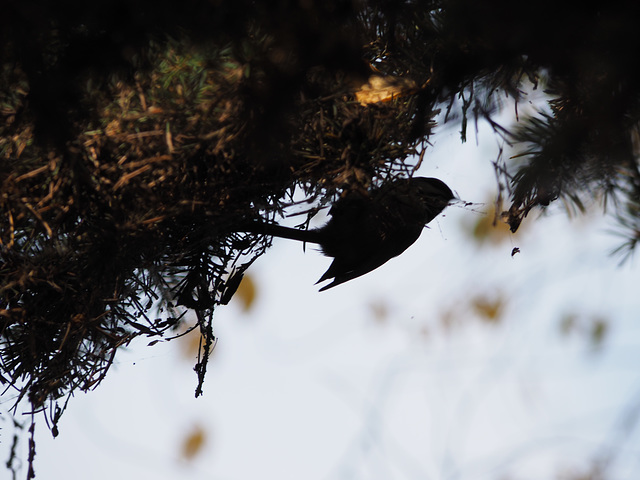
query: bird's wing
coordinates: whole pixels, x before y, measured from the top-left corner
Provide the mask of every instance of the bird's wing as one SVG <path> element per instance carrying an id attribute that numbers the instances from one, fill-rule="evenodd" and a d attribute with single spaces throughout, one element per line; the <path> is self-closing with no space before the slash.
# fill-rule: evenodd
<path id="1" fill-rule="evenodd" d="M 374 270 L 393 258 L 399 255 L 415 242 L 421 234 L 422 228 L 411 228 L 396 231 L 394 237 L 385 240 L 379 249 L 365 258 L 360 258 L 355 261 L 351 259 L 335 258 L 329 268 L 316 283 L 317 284 L 332 278 L 335 280 L 318 290 L 323 291 L 368 273 Z"/>

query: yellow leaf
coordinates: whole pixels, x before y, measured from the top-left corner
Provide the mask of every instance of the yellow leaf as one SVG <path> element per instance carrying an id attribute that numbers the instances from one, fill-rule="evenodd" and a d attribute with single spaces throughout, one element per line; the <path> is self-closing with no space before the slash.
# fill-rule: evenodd
<path id="1" fill-rule="evenodd" d="M 489 299 L 484 297 L 477 297 L 472 300 L 471 304 L 476 314 L 477 314 L 485 321 L 491 323 L 498 323 L 502 314 L 504 306 L 504 302 L 502 298 Z"/>
<path id="2" fill-rule="evenodd" d="M 204 431 L 201 427 L 195 427 L 186 437 L 183 441 L 182 446 L 181 452 L 183 458 L 187 460 L 191 460 L 198 454 L 199 454 L 206 442 L 206 435 Z"/>
<path id="3" fill-rule="evenodd" d="M 242 307 L 245 312 L 250 310 L 255 300 L 256 296 L 256 286 L 250 275 L 245 274 L 234 296 L 236 298 L 240 301 Z"/>
<path id="4" fill-rule="evenodd" d="M 513 236 L 509 229 L 509 226 L 497 215 L 494 206 L 489 213 L 480 217 L 473 227 L 472 232 L 473 239 L 479 244 L 488 243 L 497 244 L 508 238 Z"/>
<path id="5" fill-rule="evenodd" d="M 415 93 L 418 89 L 416 82 L 410 79 L 391 76 L 372 75 L 369 79 L 367 83 L 361 85 L 359 89 L 355 92 L 356 98 L 363 106 L 374 103 L 391 101 L 392 99 L 397 98 Z"/>

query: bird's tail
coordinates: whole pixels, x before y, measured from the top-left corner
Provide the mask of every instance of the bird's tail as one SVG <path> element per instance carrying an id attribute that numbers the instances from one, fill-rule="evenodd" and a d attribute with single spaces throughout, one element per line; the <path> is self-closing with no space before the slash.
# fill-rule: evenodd
<path id="1" fill-rule="evenodd" d="M 295 240 L 307 243 L 322 244 L 323 242 L 323 235 L 321 231 L 317 229 L 305 230 L 283 226 L 276 224 L 260 222 L 251 222 L 244 225 L 239 229 L 237 231 L 264 235 Z"/>

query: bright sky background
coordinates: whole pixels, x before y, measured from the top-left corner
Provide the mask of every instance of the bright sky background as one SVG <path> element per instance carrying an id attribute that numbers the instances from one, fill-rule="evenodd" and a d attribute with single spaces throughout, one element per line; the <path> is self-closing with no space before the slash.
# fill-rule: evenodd
<path id="1" fill-rule="evenodd" d="M 407 252 L 370 274 L 320 294 L 314 284 L 331 262 L 310 247 L 305 254 L 297 242 L 276 239 L 273 248 L 250 268 L 259 294 L 248 314 L 235 302 L 217 310 L 214 329 L 219 340 L 209 367 L 203 396 L 195 400 L 194 358 L 185 356 L 185 345 L 178 340 L 149 347 L 143 338 L 118 355 L 113 369 L 96 391 L 74 397 L 60 423 L 60 436 L 54 440 L 40 420 L 37 438 L 36 474 L 39 479 L 197 480 L 302 479 L 308 480 L 431 479 L 436 480 L 549 479 L 560 473 L 575 472 L 606 452 L 614 454 L 609 480 L 640 479 L 640 433 L 635 424 L 640 406 L 640 299 L 635 261 L 618 268 L 618 259 L 608 254 L 621 240 L 607 232 L 614 222 L 595 213 L 568 220 L 564 210 L 552 206 L 544 218 L 527 217 L 518 236 L 507 237 L 503 243 L 480 247 L 469 237 L 468 230 L 491 205 L 450 206 Z M 441 133 L 419 174 L 441 178 L 465 201 L 486 203 L 495 193 L 495 178 L 491 162 L 497 155 L 497 142 L 487 131 L 462 146 L 455 130 Z M 505 311 L 498 325 L 482 321 L 469 305 L 472 298 L 505 299 Z M 185 437 L 200 428 L 206 437 L 202 450 L 190 461 L 181 456 Z M 605 319 L 610 327 L 599 348 L 589 341 L 588 326 L 599 319 Z M 563 336 L 559 326 L 566 315 L 575 315 L 581 327 Z M 0 451 L 5 462 L 11 438 L 3 433 Z M 512 258 L 512 247 L 522 250 Z"/>

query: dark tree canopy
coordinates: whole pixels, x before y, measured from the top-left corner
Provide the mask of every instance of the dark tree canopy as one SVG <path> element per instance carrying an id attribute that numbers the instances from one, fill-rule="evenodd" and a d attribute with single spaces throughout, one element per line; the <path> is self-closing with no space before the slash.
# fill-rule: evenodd
<path id="1" fill-rule="evenodd" d="M 542 208 L 561 198 L 580 208 L 584 197 L 598 195 L 611 200 L 626 236 L 624 248 L 631 252 L 640 236 L 640 173 L 638 169 L 640 104 L 640 35 L 636 34 L 640 8 L 635 2 L 581 3 L 441 0 L 437 1 L 211 1 L 153 2 L 144 0 L 83 2 L 25 0 L 4 5 L 0 26 L 0 383 L 31 403 L 34 412 L 47 407 L 54 430 L 69 394 L 96 386 L 105 375 L 118 348 L 141 334 L 156 339 L 173 335 L 186 311 L 195 310 L 203 337 L 202 355 L 197 367 L 200 394 L 212 341 L 213 308 L 229 299 L 246 268 L 268 248 L 270 238 L 238 231 L 246 221 L 276 221 L 288 206 L 297 187 L 307 195 L 309 217 L 343 193 L 378 186 L 398 176 L 411 175 L 418 162 L 429 162 L 429 143 L 436 119 L 458 125 L 464 142 L 469 121 L 488 121 L 517 155 L 495 160 L 501 191 L 512 202 L 504 217 L 514 231 L 533 208 Z M 524 89 L 543 88 L 549 97 L 548 108 L 513 125 L 498 125 L 494 119 L 507 99 L 522 101 Z"/>

